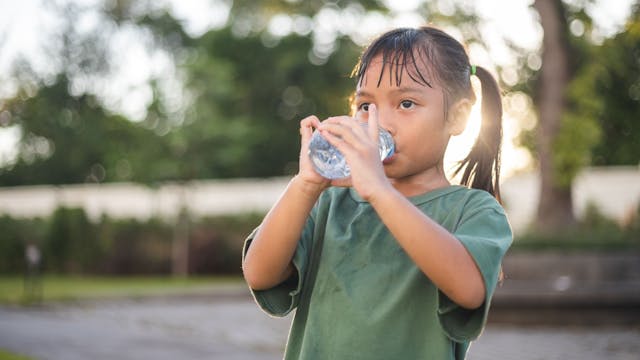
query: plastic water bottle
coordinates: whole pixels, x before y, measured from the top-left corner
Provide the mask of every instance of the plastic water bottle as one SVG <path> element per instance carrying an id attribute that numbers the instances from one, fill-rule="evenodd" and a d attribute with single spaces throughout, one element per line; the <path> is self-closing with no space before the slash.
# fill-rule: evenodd
<path id="1" fill-rule="evenodd" d="M 322 176 L 329 179 L 338 179 L 350 176 L 350 169 L 342 153 L 328 142 L 325 138 L 321 136 L 319 131 L 315 131 L 312 136 L 309 146 L 309 154 L 312 163 L 316 171 Z M 393 155 L 395 147 L 391 134 L 383 128 L 379 128 L 379 147 L 380 159 L 383 160 Z M 366 131 L 367 123 L 361 123 Z"/>

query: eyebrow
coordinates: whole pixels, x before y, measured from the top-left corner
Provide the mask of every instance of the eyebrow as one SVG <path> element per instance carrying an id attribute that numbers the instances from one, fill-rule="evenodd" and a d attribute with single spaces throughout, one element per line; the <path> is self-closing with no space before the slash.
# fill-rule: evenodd
<path id="1" fill-rule="evenodd" d="M 400 94 L 400 95 L 409 93 L 420 94 L 424 94 L 425 89 L 421 89 L 416 87 L 405 86 L 401 86 L 401 87 L 391 90 L 390 92 L 394 94 Z M 356 97 L 372 97 L 373 95 L 369 92 L 365 90 L 359 90 L 355 93 Z"/>

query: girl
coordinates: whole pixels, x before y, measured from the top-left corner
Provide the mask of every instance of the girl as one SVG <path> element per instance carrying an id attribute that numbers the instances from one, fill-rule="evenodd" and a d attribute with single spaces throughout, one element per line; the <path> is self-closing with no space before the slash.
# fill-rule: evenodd
<path id="1" fill-rule="evenodd" d="M 501 261 L 512 240 L 510 226 L 500 204 L 498 184 L 502 108 L 499 90 L 493 77 L 483 68 L 471 66 L 463 46 L 446 33 L 431 27 L 397 29 L 384 34 L 369 45 L 352 73 L 357 79 L 353 116 L 332 117 L 322 122 L 313 115 L 301 121 L 301 146 L 299 172 L 291 181 L 281 197 L 246 242 L 243 263 L 244 276 L 259 305 L 271 315 L 283 316 L 296 309 L 285 354 L 285 359 L 464 359 L 470 341 L 480 334 L 486 320 L 491 298 L 499 277 Z M 443 158 L 450 136 L 463 132 L 475 97 L 469 76 L 478 76 L 482 87 L 482 126 L 477 142 L 456 171 L 462 171 L 462 185 L 450 185 L 443 168 Z M 343 153 L 351 169 L 351 178 L 329 181 L 314 172 L 307 154 L 310 138 L 314 128 Z M 377 147 L 378 126 L 387 129 L 395 139 L 396 153 L 381 163 Z M 364 121 L 370 122 L 366 129 L 357 124 Z"/>

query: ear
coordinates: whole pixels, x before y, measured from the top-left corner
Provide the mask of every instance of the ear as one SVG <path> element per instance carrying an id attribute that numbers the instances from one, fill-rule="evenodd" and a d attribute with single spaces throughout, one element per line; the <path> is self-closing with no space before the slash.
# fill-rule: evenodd
<path id="1" fill-rule="evenodd" d="M 458 135 L 462 133 L 466 127 L 473 103 L 468 99 L 461 99 L 452 106 L 449 112 L 448 120 L 449 132 L 452 136 Z"/>

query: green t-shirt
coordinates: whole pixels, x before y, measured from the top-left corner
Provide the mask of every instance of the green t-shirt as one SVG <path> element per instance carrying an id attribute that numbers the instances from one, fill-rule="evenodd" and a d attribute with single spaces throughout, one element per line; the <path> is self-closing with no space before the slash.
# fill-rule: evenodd
<path id="1" fill-rule="evenodd" d="M 352 188 L 330 188 L 323 193 L 312 211 L 301 236 L 293 260 L 296 272 L 290 279 L 272 289 L 253 292 L 258 304 L 268 313 L 275 316 L 283 316 L 296 309 L 285 354 L 285 359 L 463 359 L 471 340 L 479 336 L 485 323 L 491 298 L 498 280 L 502 259 L 512 240 L 512 233 L 503 209 L 489 193 L 460 186 L 452 186 L 409 198 L 412 203 L 454 235 L 467 249 L 479 267 L 487 289 L 485 304 L 474 311 L 461 308 L 440 292 L 400 247 L 369 203 L 363 200 Z M 250 235 L 245 246 L 245 252 L 252 239 Z"/>

